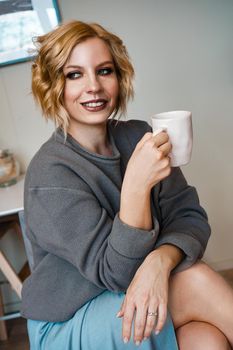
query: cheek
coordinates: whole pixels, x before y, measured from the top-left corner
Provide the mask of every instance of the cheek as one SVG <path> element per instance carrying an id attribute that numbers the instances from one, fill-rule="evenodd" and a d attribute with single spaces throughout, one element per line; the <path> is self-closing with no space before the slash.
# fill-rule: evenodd
<path id="1" fill-rule="evenodd" d="M 64 101 L 66 105 L 67 103 L 70 99 L 70 95 L 71 95 L 69 86 L 66 85 L 64 89 Z"/>
<path id="2" fill-rule="evenodd" d="M 114 80 L 109 88 L 109 92 L 110 92 L 112 97 L 116 100 L 118 96 L 119 92 L 119 85 L 117 80 L 115 80 L 115 82 Z"/>
<path id="3" fill-rule="evenodd" d="M 64 92 L 64 100 L 65 102 L 69 102 L 76 99 L 80 96 L 81 92 L 81 88 L 76 84 L 68 83 L 65 85 Z"/>
<path id="4" fill-rule="evenodd" d="M 66 88 L 64 88 L 63 97 L 64 103 L 66 107 L 67 101 L 67 97 L 68 99 L 67 92 Z"/>

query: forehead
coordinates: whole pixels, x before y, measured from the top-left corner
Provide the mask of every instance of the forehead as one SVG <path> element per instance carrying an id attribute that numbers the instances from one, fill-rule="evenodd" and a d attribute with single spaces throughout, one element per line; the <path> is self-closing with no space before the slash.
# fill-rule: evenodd
<path id="1" fill-rule="evenodd" d="M 83 42 L 76 45 L 71 52 L 71 54 L 67 61 L 65 65 L 65 67 L 72 65 L 87 66 L 91 64 L 93 65 L 97 65 L 105 61 L 113 61 L 112 56 L 108 47 L 104 40 L 97 38 L 89 38 Z"/>

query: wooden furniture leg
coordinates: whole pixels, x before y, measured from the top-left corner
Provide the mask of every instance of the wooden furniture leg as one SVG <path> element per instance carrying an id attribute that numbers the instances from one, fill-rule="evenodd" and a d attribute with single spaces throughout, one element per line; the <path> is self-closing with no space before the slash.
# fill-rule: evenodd
<path id="1" fill-rule="evenodd" d="M 5 254 L 0 250 L 0 269 L 4 275 L 14 291 L 15 291 L 21 300 L 22 281 L 30 274 L 30 270 L 27 262 L 23 267 L 20 272 L 16 273 L 16 272 Z M 0 218 L 0 239 L 10 230 L 12 230 L 18 234 L 21 239 L 22 238 L 22 234 L 18 219 L 18 215 L 15 214 L 7 217 Z M 0 317 L 4 317 L 4 320 L 0 320 L 0 340 L 7 340 L 7 334 L 6 319 L 14 317 L 19 317 L 21 313 L 17 313 L 14 315 L 5 316 L 4 313 L 3 301 L 2 296 L 0 290 Z"/>
<path id="2" fill-rule="evenodd" d="M 8 338 L 7 333 L 6 322 L 4 321 L 0 321 L 0 340 L 7 340 Z M 0 316 L 4 316 L 3 302 L 1 290 L 0 292 Z"/>
<path id="3" fill-rule="evenodd" d="M 9 282 L 11 286 L 15 291 L 21 300 L 21 298 L 22 282 L 18 276 L 14 269 L 9 262 L 3 253 L 0 250 L 0 266 L 1 270 Z"/>

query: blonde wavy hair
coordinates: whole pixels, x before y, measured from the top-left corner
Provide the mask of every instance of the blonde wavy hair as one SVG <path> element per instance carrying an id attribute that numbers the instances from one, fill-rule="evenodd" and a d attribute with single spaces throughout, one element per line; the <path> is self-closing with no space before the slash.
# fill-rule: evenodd
<path id="1" fill-rule="evenodd" d="M 63 68 L 69 57 L 74 47 L 78 44 L 90 38 L 96 37 L 102 39 L 107 45 L 112 56 L 116 71 L 119 87 L 119 95 L 113 117 L 119 112 L 120 116 L 125 114 L 128 100 L 133 97 L 134 93 L 132 82 L 134 75 L 134 70 L 129 58 L 128 52 L 121 39 L 114 34 L 108 31 L 98 24 L 94 23 L 89 24 L 84 22 L 74 20 L 63 24 L 52 31 L 44 35 L 36 37 L 34 40 L 37 55 L 32 66 L 32 93 L 37 103 L 39 104 L 46 119 L 52 119 L 57 127 L 61 127 L 66 135 L 69 124 L 69 115 L 65 108 L 63 94 L 64 96 L 65 79 Z"/>

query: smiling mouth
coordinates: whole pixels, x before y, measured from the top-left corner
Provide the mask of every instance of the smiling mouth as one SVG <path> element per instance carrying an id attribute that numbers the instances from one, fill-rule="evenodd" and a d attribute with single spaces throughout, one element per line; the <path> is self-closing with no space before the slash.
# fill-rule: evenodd
<path id="1" fill-rule="evenodd" d="M 81 103 L 81 104 L 86 110 L 91 111 L 95 111 L 93 112 L 99 111 L 105 108 L 108 101 L 103 99 L 99 99 L 97 100 L 93 100 Z"/>

